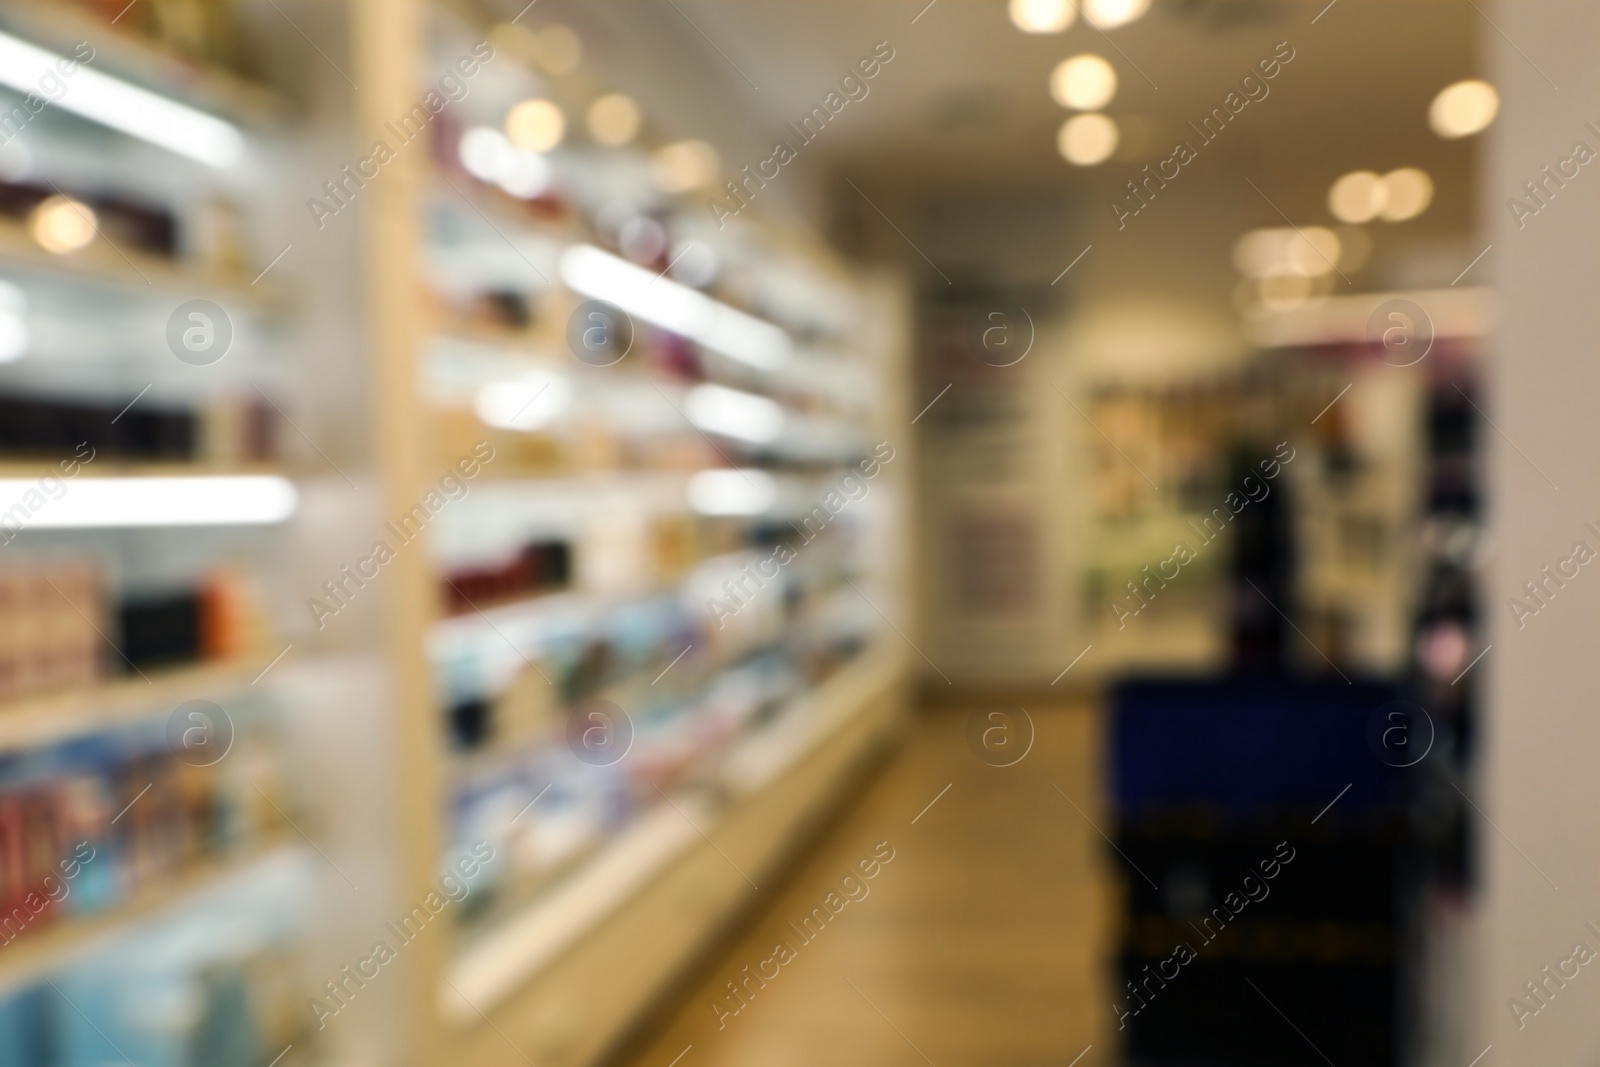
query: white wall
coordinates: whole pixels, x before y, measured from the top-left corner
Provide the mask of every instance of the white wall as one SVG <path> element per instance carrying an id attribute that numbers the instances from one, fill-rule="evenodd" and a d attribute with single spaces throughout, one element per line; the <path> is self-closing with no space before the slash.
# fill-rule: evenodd
<path id="1" fill-rule="evenodd" d="M 1490 349 L 1486 410 L 1500 432 L 1486 428 L 1492 526 L 1497 546 L 1484 592 L 1492 649 L 1478 668 L 1487 672 L 1487 724 L 1474 798 L 1494 824 L 1478 826 L 1485 874 L 1473 1019 L 1482 1030 L 1467 1058 L 1493 1042 L 1483 1067 L 1517 1064 L 1563 1067 L 1600 1061 L 1600 961 L 1589 965 L 1520 1028 L 1507 1002 L 1542 970 L 1567 958 L 1579 940 L 1600 951 L 1600 940 L 1583 925 L 1600 919 L 1600 569 L 1587 567 L 1519 630 L 1507 602 L 1545 566 L 1567 556 L 1578 539 L 1600 548 L 1600 538 L 1584 529 L 1586 520 L 1600 526 L 1600 419 L 1595 418 L 1600 395 L 1600 165 L 1589 165 L 1519 230 L 1505 202 L 1542 168 L 1567 156 L 1579 138 L 1600 151 L 1600 138 L 1583 128 L 1586 120 L 1600 125 L 1600 6 L 1592 2 L 1499 3 L 1484 6 L 1488 75 L 1503 95 L 1502 113 L 1489 133 L 1481 196 L 1486 238 L 1494 246 L 1482 263 L 1504 296 L 1504 322 Z"/>

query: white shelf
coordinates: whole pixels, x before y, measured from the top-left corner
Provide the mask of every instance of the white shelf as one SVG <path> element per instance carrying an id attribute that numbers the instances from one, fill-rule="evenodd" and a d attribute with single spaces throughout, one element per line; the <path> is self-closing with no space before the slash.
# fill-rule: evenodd
<path id="1" fill-rule="evenodd" d="M 448 1021 L 460 1026 L 478 1019 L 474 1006 L 486 1009 L 501 1002 L 533 974 L 539 971 L 650 881 L 654 875 L 700 838 L 691 821 L 702 825 L 713 812 L 704 798 L 678 797 L 675 802 L 683 813 L 664 803 L 650 810 L 574 875 L 507 922 L 479 944 L 460 954 L 447 970 L 439 993 L 440 1009 Z"/>
<path id="2" fill-rule="evenodd" d="M 594 857 L 565 880 L 457 955 L 447 968 L 439 990 L 439 1009 L 448 1021 L 459 1026 L 479 1020 L 479 1010 L 490 1011 L 575 946 L 611 914 L 650 886 L 668 866 L 716 833 L 740 802 L 766 791 L 861 712 L 903 672 L 904 658 L 894 646 L 879 644 L 867 649 L 816 689 L 792 702 L 773 724 L 737 743 L 724 764 L 723 784 L 734 798 L 733 804 L 717 804 L 704 793 L 685 794 L 650 809 Z"/>

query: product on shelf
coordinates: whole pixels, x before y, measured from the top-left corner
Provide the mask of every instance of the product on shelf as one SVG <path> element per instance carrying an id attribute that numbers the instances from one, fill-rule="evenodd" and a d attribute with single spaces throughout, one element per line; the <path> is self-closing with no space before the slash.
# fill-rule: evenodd
<path id="1" fill-rule="evenodd" d="M 227 753 L 211 765 L 199 766 L 170 748 L 165 718 L 110 732 L 78 738 L 0 760 L 0 948 L 70 916 L 102 911 L 138 898 L 211 860 L 262 844 L 283 820 L 278 812 L 293 805 L 284 794 L 279 758 L 258 718 L 248 706 L 229 717 L 236 734 Z"/>
<path id="2" fill-rule="evenodd" d="M 40 1067 L 89 1067 L 126 1058 L 144 1067 L 261 1067 L 293 1045 L 300 1056 L 312 1050 L 318 1038 L 305 1002 L 312 980 L 298 943 L 305 920 L 297 904 L 310 890 L 309 863 L 302 855 L 272 855 L 264 858 L 231 882 L 188 895 L 180 911 L 148 927 L 131 930 L 83 957 L 0 994 L 0 1063 Z"/>
<path id="3" fill-rule="evenodd" d="M 142 38 L 160 50 L 192 62 L 248 74 L 249 59 L 246 36 L 236 18 L 237 4 L 231 0 L 150 0 L 132 6 L 112 0 L 75 0 L 74 4 L 123 34 Z"/>
<path id="4" fill-rule="evenodd" d="M 567 588 L 571 580 L 571 549 L 566 541 L 549 540 L 529 543 L 505 563 L 457 570 L 444 575 L 442 590 L 448 610 L 452 615 L 469 612 L 489 605 L 535 594 Z"/>
<path id="5" fill-rule="evenodd" d="M 218 463 L 258 462 L 270 459 L 274 453 L 276 420 L 270 407 L 260 400 L 218 405 L 203 410 L 161 409 L 149 401 L 129 410 L 125 399 L 107 403 L 53 400 L 39 397 L 0 397 L 0 455 L 65 456 L 175 462 L 202 460 Z"/>
<path id="6" fill-rule="evenodd" d="M 97 230 L 118 247 L 132 247 L 151 255 L 174 259 L 178 251 L 178 225 L 175 215 L 165 207 L 142 202 L 117 194 L 75 197 L 93 210 Z M 20 183 L 0 180 L 0 216 L 24 219 L 51 198 L 63 195 L 54 184 Z"/>
<path id="7" fill-rule="evenodd" d="M 104 641 L 93 620 L 106 618 L 107 596 L 103 575 L 93 565 L 81 562 L 54 562 L 0 568 L 0 701 L 13 700 L 34 694 L 90 685 L 100 677 L 104 668 Z"/>
<path id="8" fill-rule="evenodd" d="M 108 591 L 103 570 L 91 562 L 41 560 L 0 567 L 0 703 L 61 691 L 89 688 L 108 674 L 132 674 L 147 668 L 236 658 L 265 645 L 263 620 L 243 572 L 226 567 L 207 573 L 195 588 L 166 593 L 134 595 L 117 602 Z"/>

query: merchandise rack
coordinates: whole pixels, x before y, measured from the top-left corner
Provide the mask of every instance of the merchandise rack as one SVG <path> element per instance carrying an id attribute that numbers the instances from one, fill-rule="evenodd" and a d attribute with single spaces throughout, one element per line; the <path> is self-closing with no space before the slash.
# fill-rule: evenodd
<path id="1" fill-rule="evenodd" d="M 760 233 L 769 255 L 812 265 L 863 303 L 866 326 L 831 346 L 850 353 L 818 365 L 810 383 L 702 352 L 708 380 L 787 403 L 828 391 L 832 382 L 865 381 L 855 409 L 838 416 L 893 440 L 898 457 L 878 480 L 866 586 L 872 638 L 822 682 L 763 711 L 760 729 L 745 730 L 677 785 L 663 780 L 658 797 L 523 893 L 498 903 L 478 925 L 407 947 L 406 1045 L 415 1062 L 590 1064 L 604 1058 L 733 918 L 759 899 L 755 892 L 903 720 L 908 672 L 905 645 L 873 611 L 897 615 L 904 600 L 899 561 L 883 557 L 913 461 L 906 408 L 899 383 L 908 316 L 905 291 L 888 279 L 847 273 L 804 238 L 775 230 Z M 644 466 L 567 449 L 555 458 L 509 431 L 475 427 L 498 450 L 461 503 L 448 505 L 429 530 L 430 553 L 403 552 L 388 567 L 387 642 L 396 667 L 392 723 L 399 741 L 397 824 L 404 900 L 419 899 L 436 884 L 455 837 L 452 796 L 459 787 L 562 736 L 555 726 L 485 755 L 448 748 L 443 680 L 419 651 L 441 640 L 479 641 L 505 659 L 547 666 L 515 628 L 564 609 L 602 611 L 687 593 L 683 574 L 631 586 L 528 593 L 525 597 L 474 602 L 452 618 L 441 615 L 449 526 L 503 494 L 649 492 L 678 500 L 663 515 L 695 522 L 682 488 L 695 471 L 732 465 L 762 469 L 799 500 L 823 491 L 835 461 L 708 438 L 682 416 L 683 377 L 628 365 L 609 375 L 572 357 L 560 327 L 582 297 L 560 281 L 559 256 L 567 247 L 601 244 L 579 211 L 560 217 L 530 215 L 509 198 L 422 151 L 408 151 L 362 194 L 377 457 L 385 484 L 382 514 L 402 514 L 436 482 L 446 461 L 465 454 L 462 403 L 483 380 L 520 372 L 564 374 L 602 411 L 624 393 L 652 399 L 670 425 L 637 455 L 661 457 Z M 490 15 L 471 6 L 353 0 L 357 128 L 374 129 L 411 106 L 423 90 L 415 72 L 439 68 L 456 54 L 441 39 L 478 40 L 489 32 Z M 447 311 L 433 286 L 474 255 L 469 243 L 435 246 L 429 225 L 443 215 L 483 234 L 478 261 L 510 264 L 504 288 L 536 293 L 533 331 L 486 325 Z M 586 82 L 584 93 L 554 83 L 541 86 L 578 126 L 578 101 L 604 90 Z M 644 690 L 669 667 L 676 646 L 628 676 Z M 477 378 L 454 363 L 462 351 L 495 365 Z M 429 379 L 443 366 L 458 384 L 442 401 Z M 700 565 L 711 566 L 743 544 L 709 548 Z M 636 321 L 643 346 L 662 344 L 664 335 Z M 840 580 L 832 609 L 856 595 Z M 809 333 L 798 359 L 814 359 Z M 846 377 L 865 360 L 872 372 Z M 456 118 L 449 144 L 467 122 Z M 806 399 L 807 416 L 824 401 Z M 518 61 L 504 55 L 496 72 Z"/>
<path id="2" fill-rule="evenodd" d="M 302 954 L 306 926 L 323 921 L 324 871 L 303 829 L 322 829 L 316 800 L 279 772 L 295 760 L 301 740 L 283 714 L 292 666 L 268 673 L 288 649 L 272 602 L 293 562 L 301 515 L 266 524 L 145 525 L 160 505 L 147 499 L 145 516 L 101 518 L 88 527 L 65 529 L 45 520 L 7 529 L 0 565 L 19 574 L 65 557 L 94 564 L 109 592 L 100 608 L 126 607 L 127 597 L 190 590 L 220 563 L 237 569 L 250 591 L 250 618 L 235 646 L 223 653 L 199 643 L 183 662 L 127 666 L 114 622 L 63 598 L 102 637 L 104 665 L 93 674 L 0 700 L 0 756 L 8 798 L 60 797 L 84 785 L 83 752 L 114 753 L 134 775 L 150 769 L 151 779 L 108 791 L 95 854 L 70 890 L 0 946 L 0 1023 L 13 1052 L 29 1040 L 25 1027 L 107 1027 L 99 1039 L 113 1044 L 149 1019 L 94 1017 L 139 985 L 127 961 L 149 962 L 142 979 L 189 977 L 229 955 L 242 927 L 214 927 L 208 945 L 180 939 L 269 884 L 294 887 L 288 928 L 271 918 L 251 929 L 273 953 Z M 185 480 L 226 475 L 275 475 L 304 495 L 306 465 L 286 456 L 238 462 L 204 452 L 210 404 L 245 378 L 259 379 L 280 411 L 294 407 L 275 384 L 288 349 L 283 337 L 299 328 L 293 281 L 255 275 L 268 262 L 257 242 L 270 223 L 251 210 L 239 218 L 247 262 L 201 261 L 194 244 L 175 243 L 169 256 L 140 250 L 100 229 L 77 251 L 48 251 L 19 220 L 0 220 L 0 280 L 26 294 L 33 342 L 21 356 L 0 364 L 0 386 L 9 398 L 107 406 L 106 417 L 178 409 L 190 419 L 189 458 L 139 458 L 106 450 L 79 468 L 45 506 L 80 503 L 87 487 L 136 490 L 149 479 Z M 255 146 L 283 132 L 294 109 L 274 88 L 199 63 L 176 59 L 153 43 L 66 4 L 0 4 L 0 31 L 47 50 L 68 54 L 77 40 L 94 41 L 96 72 L 226 118 Z M 197 221 L 182 188 L 248 203 L 239 179 L 51 109 L 17 135 L 34 183 L 62 183 L 70 194 L 109 193 L 164 211 L 180 234 Z M 220 706 L 236 725 L 267 723 L 272 728 L 235 747 L 233 734 L 217 764 L 238 776 L 232 804 L 260 783 L 258 742 L 269 748 L 274 775 L 249 816 L 217 806 L 207 817 L 238 820 L 226 833 L 214 825 L 180 845 L 145 838 L 179 833 L 150 763 L 170 714 L 191 700 Z M 198 297 L 220 303 L 251 338 L 218 367 L 188 366 L 168 355 L 159 325 L 178 304 Z M 59 470 L 45 448 L 0 456 L 0 481 L 36 484 Z M 46 640 L 44 620 L 8 611 L 5 643 Z M 16 894 L 15 827 L 6 814 L 6 893 Z M 167 934 L 174 938 L 159 964 L 147 947 Z M 7 896 L 4 917 L 15 925 L 18 897 Z M 273 154 L 263 172 L 292 160 Z"/>

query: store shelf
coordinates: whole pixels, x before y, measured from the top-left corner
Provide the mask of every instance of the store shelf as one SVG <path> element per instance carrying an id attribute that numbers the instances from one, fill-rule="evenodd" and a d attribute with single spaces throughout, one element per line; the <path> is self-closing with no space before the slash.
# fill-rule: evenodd
<path id="1" fill-rule="evenodd" d="M 241 855 L 206 861 L 181 874 L 168 878 L 161 878 L 137 892 L 131 901 L 100 914 L 59 920 L 35 932 L 25 932 L 11 942 L 0 944 L 0 985 L 8 985 L 39 974 L 99 947 L 110 939 L 165 914 L 182 912 L 197 896 L 226 890 L 231 885 L 247 883 L 252 873 L 271 863 L 298 852 L 304 847 L 281 837 Z"/>
<path id="2" fill-rule="evenodd" d="M 677 808 L 662 803 L 637 820 L 630 828 L 550 893 L 507 922 L 477 946 L 461 954 L 447 972 L 440 993 L 440 1010 L 457 1026 L 478 1018 L 471 1005 L 487 1008 L 498 1003 L 647 884 L 661 870 L 700 839 L 695 827 L 706 822 L 715 810 L 705 798 L 679 797 L 675 801 Z"/>
<path id="3" fill-rule="evenodd" d="M 129 78 L 150 91 L 195 104 L 220 116 L 259 126 L 278 125 L 293 111 L 286 97 L 267 86 L 217 68 L 179 58 L 65 4 L 9 5 L 0 10 L 0 27 L 47 48 L 68 54 L 77 41 L 88 40 L 94 44 L 96 66 Z"/>
<path id="4" fill-rule="evenodd" d="M 242 466 L 220 465 L 191 462 L 150 463 L 107 457 L 97 457 L 80 465 L 79 473 L 70 477 L 75 482 L 121 479 L 242 477 L 267 475 L 294 478 L 294 474 L 272 464 Z M 47 475 L 63 476 L 58 462 L 75 459 L 75 456 L 63 456 L 60 460 L 40 459 L 0 459 L 0 480 L 34 480 Z"/>
<path id="5" fill-rule="evenodd" d="M 0 752 L 23 750 L 155 715 L 187 700 L 219 698 L 248 685 L 267 664 L 267 659 L 248 659 L 152 672 L 148 680 L 140 677 L 111 681 L 90 688 L 60 692 L 0 704 Z"/>
<path id="6" fill-rule="evenodd" d="M 449 616 L 436 621 L 431 628 L 430 641 L 488 640 L 503 641 L 502 627 L 534 626 L 541 622 L 582 615 L 587 616 L 612 608 L 650 601 L 669 594 L 674 590 L 669 587 L 622 593 L 600 593 L 568 590 L 543 593 Z"/>
<path id="7" fill-rule="evenodd" d="M 102 235 L 83 249 L 63 255 L 48 252 L 32 239 L 24 225 L 14 220 L 0 218 L 0 269 L 19 268 L 62 281 L 92 284 L 164 294 L 180 294 L 186 298 L 211 297 L 230 305 L 244 305 L 264 314 L 283 310 L 287 304 L 286 293 L 270 276 L 252 284 L 250 278 L 225 276 L 114 244 Z"/>
<path id="8" fill-rule="evenodd" d="M 742 804 L 777 786 L 783 778 L 867 709 L 904 674 L 904 659 L 896 647 L 880 644 L 868 649 L 816 689 L 792 702 L 771 726 L 737 743 L 725 762 L 725 785 L 735 801 L 718 805 L 709 793 L 685 793 L 653 808 L 567 878 L 459 954 L 447 970 L 439 994 L 440 1012 L 457 1026 L 472 1023 L 556 961 L 618 909 L 654 885 L 669 866 L 696 848 L 713 849 L 711 837 L 736 815 Z"/>

